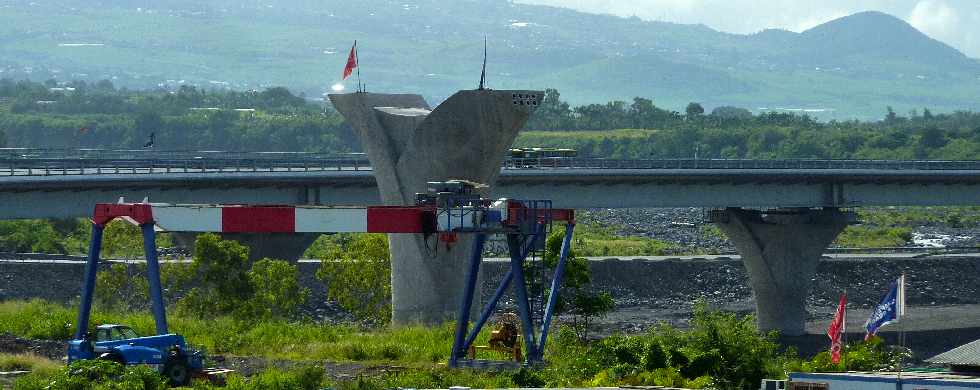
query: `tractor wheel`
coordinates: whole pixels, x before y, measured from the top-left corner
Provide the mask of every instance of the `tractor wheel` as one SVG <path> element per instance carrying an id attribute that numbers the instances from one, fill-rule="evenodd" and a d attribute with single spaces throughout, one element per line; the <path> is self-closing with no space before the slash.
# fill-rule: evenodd
<path id="1" fill-rule="evenodd" d="M 188 367 L 185 361 L 182 359 L 176 358 L 178 359 L 168 359 L 167 363 L 164 366 L 163 374 L 169 381 L 172 386 L 183 386 L 189 384 L 191 375 Z"/>

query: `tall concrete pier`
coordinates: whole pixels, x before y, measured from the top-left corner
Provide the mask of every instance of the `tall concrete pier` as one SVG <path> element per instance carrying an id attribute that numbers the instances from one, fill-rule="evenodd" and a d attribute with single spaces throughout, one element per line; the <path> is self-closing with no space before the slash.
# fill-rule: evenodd
<path id="1" fill-rule="evenodd" d="M 352 125 L 359 135 L 364 149 L 370 159 L 383 203 L 387 205 L 410 205 L 415 203 L 415 194 L 426 191 L 426 182 L 461 178 L 493 186 L 506 152 L 542 96 L 541 91 L 487 90 L 459 91 L 432 110 L 420 95 L 359 93 L 329 95 L 332 104 Z M 393 323 L 439 323 L 454 316 L 463 286 L 465 258 L 473 243 L 471 235 L 460 235 L 457 242 L 450 244 L 438 242 L 436 237 L 389 235 L 392 264 Z"/>
<path id="2" fill-rule="evenodd" d="M 818 262 L 824 251 L 853 218 L 851 214 L 842 212 L 835 208 L 821 209 L 780 209 L 766 212 L 734 208 L 713 212 L 712 218 L 717 225 L 731 240 L 739 251 L 749 275 L 749 283 L 754 292 L 759 328 L 765 331 L 778 330 L 785 335 L 800 335 L 804 333 L 807 315 L 805 305 Z"/>

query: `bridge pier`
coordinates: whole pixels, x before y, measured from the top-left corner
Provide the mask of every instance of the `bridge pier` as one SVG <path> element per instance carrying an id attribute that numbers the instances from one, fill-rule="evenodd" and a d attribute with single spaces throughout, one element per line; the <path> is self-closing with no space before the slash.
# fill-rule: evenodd
<path id="1" fill-rule="evenodd" d="M 786 335 L 800 335 L 805 333 L 805 323 L 807 318 L 806 301 L 818 263 L 824 251 L 853 218 L 853 214 L 835 208 L 815 209 L 781 209 L 766 211 L 729 208 L 712 212 L 711 218 L 736 246 L 742 258 L 749 275 L 749 283 L 754 292 L 759 328 L 764 331 L 777 330 Z"/>
<path id="2" fill-rule="evenodd" d="M 317 233 L 225 233 L 220 235 L 223 240 L 234 240 L 249 248 L 249 261 L 253 263 L 263 258 L 279 259 L 294 262 L 300 259 L 305 250 L 321 235 Z M 170 233 L 176 244 L 185 248 L 193 254 L 194 244 L 198 233 L 178 232 Z"/>
<path id="3" fill-rule="evenodd" d="M 329 95 L 332 104 L 354 127 L 371 162 L 383 205 L 414 205 L 416 193 L 427 192 L 427 182 L 460 179 L 491 185 L 496 181 L 505 153 L 543 94 L 538 91 L 512 91 L 471 90 L 457 92 L 432 111 L 420 95 L 359 93 Z M 395 324 L 415 323 L 437 324 L 454 317 L 463 288 L 466 259 L 473 242 L 473 235 L 461 234 L 456 242 L 451 244 L 440 242 L 436 238 L 419 235 L 389 234 L 389 244 L 392 257 L 392 319 Z"/>

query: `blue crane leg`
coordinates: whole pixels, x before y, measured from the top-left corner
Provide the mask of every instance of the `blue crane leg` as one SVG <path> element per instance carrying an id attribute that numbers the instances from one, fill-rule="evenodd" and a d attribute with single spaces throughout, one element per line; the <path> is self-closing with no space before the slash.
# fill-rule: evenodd
<path id="1" fill-rule="evenodd" d="M 509 271 L 504 277 L 491 299 L 485 307 L 479 318 L 472 329 L 464 342 L 463 346 L 467 348 L 474 342 L 480 331 L 494 311 L 499 300 L 510 285 L 512 278 L 512 271 Z"/>
<path id="2" fill-rule="evenodd" d="M 456 363 L 459 358 L 465 356 L 467 347 L 463 342 L 468 330 L 468 326 L 474 293 L 477 282 L 480 264 L 482 260 L 482 254 L 486 239 L 486 234 L 477 234 L 475 242 L 471 253 L 469 269 L 467 271 L 463 294 L 457 319 L 456 330 L 452 352 L 450 358 L 450 367 L 456 367 Z"/>
<path id="3" fill-rule="evenodd" d="M 84 284 L 76 324 L 76 328 L 75 339 L 82 339 L 87 331 L 92 304 L 100 255 L 104 226 L 93 223 L 88 259 L 86 263 Z"/>
<path id="4" fill-rule="evenodd" d="M 155 244 L 155 235 L 153 223 L 147 223 L 141 225 L 144 243 L 144 249 L 147 266 L 147 277 L 148 277 L 151 302 L 151 306 L 156 326 L 156 331 L 158 335 L 168 334 L 168 329 L 160 279 L 160 274 L 156 247 Z"/>
<path id="5" fill-rule="evenodd" d="M 566 226 L 565 236 L 561 247 L 559 260 L 556 267 L 549 294 L 549 298 L 543 320 L 538 349 L 539 359 L 543 359 L 543 354 L 554 312 L 554 308 L 558 297 L 567 258 L 569 253 L 575 223 L 569 222 Z"/>
<path id="6" fill-rule="evenodd" d="M 508 270 L 492 297 L 485 307 L 470 333 L 467 337 L 463 347 L 468 348 L 475 340 L 482 328 L 489 319 L 496 307 L 499 300 L 506 291 L 512 281 L 513 271 Z M 522 258 L 526 258 L 539 235 L 535 234 L 522 250 Z"/>
<path id="7" fill-rule="evenodd" d="M 524 257 L 521 248 L 519 235 L 515 234 L 507 234 L 509 251 L 511 259 L 511 270 L 514 282 L 515 299 L 522 322 L 522 329 L 524 336 L 524 341 L 527 351 L 527 357 L 529 360 L 536 356 L 536 345 L 534 337 L 533 324 L 523 270 Z"/>

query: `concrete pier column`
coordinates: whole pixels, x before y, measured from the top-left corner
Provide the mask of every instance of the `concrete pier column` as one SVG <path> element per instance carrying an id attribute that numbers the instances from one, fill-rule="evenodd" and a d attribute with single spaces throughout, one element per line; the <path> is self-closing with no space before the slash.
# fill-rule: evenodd
<path id="1" fill-rule="evenodd" d="M 416 193 L 426 192 L 426 182 L 461 179 L 474 181 L 492 186 L 499 174 L 501 163 L 518 132 L 542 97 L 541 91 L 514 91 L 471 90 L 458 92 L 432 110 L 420 95 L 359 93 L 329 95 L 332 104 L 350 123 L 359 136 L 372 165 L 382 201 L 386 205 L 414 205 Z M 438 242 L 434 236 L 426 238 L 421 235 L 391 234 L 389 239 L 392 256 L 392 289 L 393 323 L 400 324 L 418 322 L 432 324 L 452 318 L 455 314 L 462 291 L 467 256 L 474 238 L 463 233 L 453 245 Z"/>
<path id="2" fill-rule="evenodd" d="M 294 262 L 299 259 L 309 246 L 319 237 L 320 233 L 230 233 L 226 234 L 220 234 L 221 238 L 227 240 L 235 240 L 249 248 L 249 259 L 251 263 L 264 258 L 280 259 Z M 193 254 L 195 240 L 199 233 L 174 232 L 170 234 L 176 245 L 186 248 L 189 253 Z"/>
<path id="3" fill-rule="evenodd" d="M 785 335 L 800 335 L 804 333 L 807 316 L 805 304 L 818 263 L 824 251 L 853 218 L 852 214 L 834 208 L 822 209 L 786 209 L 763 211 L 732 208 L 712 212 L 712 219 L 735 245 L 748 272 L 750 285 L 754 292 L 759 328 L 764 331 L 778 330 Z"/>

